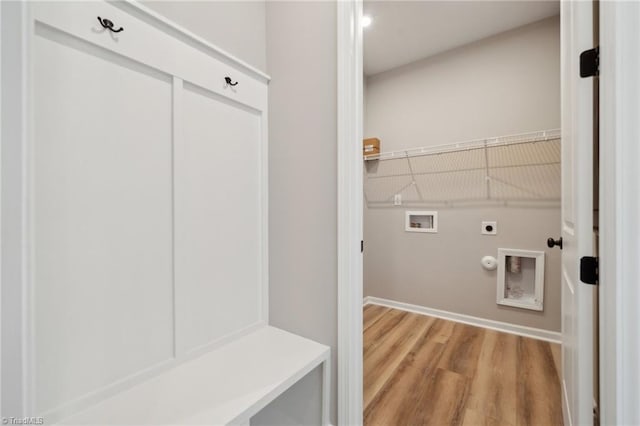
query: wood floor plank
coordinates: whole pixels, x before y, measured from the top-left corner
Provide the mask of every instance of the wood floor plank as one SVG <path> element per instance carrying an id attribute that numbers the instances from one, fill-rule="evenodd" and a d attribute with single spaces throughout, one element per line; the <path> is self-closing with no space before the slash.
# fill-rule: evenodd
<path id="1" fill-rule="evenodd" d="M 404 357 L 401 364 L 395 369 L 392 381 L 387 381 L 383 389 L 378 389 L 377 394 L 370 393 L 372 388 L 366 384 L 370 380 L 375 380 L 375 374 L 368 375 L 364 378 L 365 386 L 365 399 L 368 403 L 365 405 L 365 409 L 370 403 L 384 397 L 389 394 L 393 394 L 397 389 L 393 388 L 399 386 L 401 389 L 403 384 L 401 379 L 412 374 L 419 376 L 426 376 L 431 372 L 433 372 L 444 349 L 444 345 L 437 342 L 434 338 L 440 334 L 447 322 L 438 319 L 434 319 L 430 327 L 426 329 L 416 341 L 411 349 Z M 407 373 L 408 368 L 412 370 Z"/>
<path id="2" fill-rule="evenodd" d="M 439 367 L 443 369 L 473 378 L 477 368 L 477 361 L 479 357 L 485 330 L 480 328 L 466 325 L 467 324 L 455 323 L 453 332 L 447 343 L 446 349 L 440 360 Z"/>
<path id="3" fill-rule="evenodd" d="M 467 408 L 472 409 L 488 421 L 494 419 L 512 425 L 516 425 L 516 397 L 517 393 L 516 382 L 517 377 L 516 364 L 518 338 L 517 336 L 486 329 L 478 360 L 476 371 L 471 384 L 471 392 Z"/>
<path id="4" fill-rule="evenodd" d="M 381 319 L 384 314 L 390 310 L 390 308 L 378 305 L 369 304 L 364 307 L 363 314 L 363 330 L 366 330 L 378 320 Z"/>
<path id="5" fill-rule="evenodd" d="M 441 337 L 451 330 L 449 321 L 433 318 L 433 322 L 428 330 L 420 336 L 406 356 L 402 367 L 411 367 L 423 371 L 429 369 L 435 370 L 437 364 L 444 351 L 445 344 L 441 343 Z M 435 348 L 439 350 L 432 350 Z"/>
<path id="6" fill-rule="evenodd" d="M 463 422 L 463 426 L 513 426 L 513 424 L 508 423 L 503 420 L 499 420 L 485 415 L 477 410 L 466 408 Z"/>
<path id="7" fill-rule="evenodd" d="M 439 323 L 439 333 L 433 336 L 433 340 L 439 343 L 447 343 L 451 337 L 456 323 L 451 321 L 445 320 L 440 319 L 441 323 Z"/>
<path id="8" fill-rule="evenodd" d="M 562 349 L 560 344 L 553 343 L 549 343 L 552 353 L 556 370 L 558 374 L 558 377 L 561 384 L 562 382 L 562 378 L 561 361 L 562 357 L 561 352 Z"/>
<path id="9" fill-rule="evenodd" d="M 432 376 L 431 382 L 427 386 L 431 388 L 431 394 L 422 399 L 421 403 L 413 410 L 414 414 L 411 423 L 403 423 L 407 424 L 444 425 L 457 425 L 462 424 L 464 417 L 464 409 L 469 388 L 469 379 L 462 375 L 438 368 Z"/>
<path id="10" fill-rule="evenodd" d="M 364 331 L 365 406 L 364 425 L 463 425 L 467 426 L 484 425 L 562 425 L 562 415 L 558 359 L 558 347 L 550 343 L 388 308 L 384 310 L 365 308 L 366 316 L 371 325 Z"/>
<path id="11" fill-rule="evenodd" d="M 393 330 L 380 337 L 380 343 L 371 350 L 364 352 L 364 407 L 368 406 L 389 379 L 419 338 L 423 335 L 435 320 L 432 318 L 416 314 L 408 314 L 397 322 Z M 371 327 L 377 327 L 378 322 Z"/>
<path id="12" fill-rule="evenodd" d="M 364 425 L 461 425 L 464 418 L 464 408 L 469 386 L 469 379 L 462 375 L 438 368 L 421 370 L 413 367 L 402 369 L 402 375 L 391 387 L 386 390 L 384 397 L 378 400 L 375 407 L 365 412 Z M 436 342 L 431 345 L 441 345 Z"/>
<path id="13" fill-rule="evenodd" d="M 435 319 L 432 324 L 416 341 L 413 347 L 407 354 L 402 362 L 396 369 L 393 375 L 377 393 L 373 394 L 367 384 L 371 377 L 365 377 L 365 419 L 374 419 L 391 421 L 396 417 L 398 412 L 403 411 L 420 401 L 420 395 L 415 393 L 425 389 L 424 384 L 433 373 L 440 357 L 444 349 L 444 345 L 435 340 L 447 326 L 447 321 Z M 413 394 L 411 401 L 407 401 L 406 397 Z"/>
<path id="14" fill-rule="evenodd" d="M 517 349 L 517 399 L 516 408 L 517 418 L 516 425 L 563 425 L 563 420 L 561 404 L 561 390 L 550 344 L 546 342 L 523 337 L 519 337 Z"/>
<path id="15" fill-rule="evenodd" d="M 391 309 L 386 313 L 375 323 L 375 327 L 370 327 L 363 332 L 363 351 L 365 355 L 370 351 L 373 350 L 380 345 L 383 340 L 384 336 L 393 331 L 397 324 L 409 315 L 409 313 L 395 309 Z"/>

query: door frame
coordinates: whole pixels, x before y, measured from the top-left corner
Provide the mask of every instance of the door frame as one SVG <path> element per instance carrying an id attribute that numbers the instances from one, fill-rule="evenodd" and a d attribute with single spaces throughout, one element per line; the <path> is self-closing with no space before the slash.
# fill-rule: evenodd
<path id="1" fill-rule="evenodd" d="M 338 186 L 337 190 L 338 228 L 338 345 L 337 349 L 338 355 L 338 425 L 361 425 L 363 418 L 362 308 L 363 302 L 363 259 L 361 247 L 363 232 L 363 179 L 362 144 L 363 122 L 363 57 L 361 20 L 363 0 L 338 0 L 337 6 L 337 134 Z"/>
<path id="2" fill-rule="evenodd" d="M 599 293 L 600 339 L 600 412 L 601 424 L 640 424 L 640 365 L 640 337 L 637 332 L 640 316 L 637 308 L 640 303 L 640 265 L 640 228 L 636 220 L 640 215 L 640 149 L 637 144 L 640 137 L 640 85 L 636 77 L 640 74 L 640 60 L 637 53 L 640 48 L 640 4 L 633 2 L 600 1 L 600 203 L 599 207 L 600 277 Z"/>
<path id="3" fill-rule="evenodd" d="M 602 424 L 640 424 L 640 368 L 637 364 L 640 354 L 640 337 L 635 329 L 640 322 L 640 289 L 637 284 L 640 280 L 640 228 L 636 220 L 640 213 L 640 151 L 637 141 L 640 137 L 640 123 L 634 119 L 640 115 L 640 85 L 637 80 L 640 70 L 640 60 L 637 55 L 640 44 L 640 3 L 600 2 L 600 75 L 600 204 L 599 208 L 600 262 L 599 308 L 600 344 L 600 415 Z M 362 424 L 363 397 L 362 382 L 362 255 L 359 248 L 362 235 L 362 155 L 361 151 L 362 129 L 363 52 L 361 24 L 362 0 L 337 1 L 338 153 L 338 426 Z M 626 9 L 631 3 L 634 13 Z"/>

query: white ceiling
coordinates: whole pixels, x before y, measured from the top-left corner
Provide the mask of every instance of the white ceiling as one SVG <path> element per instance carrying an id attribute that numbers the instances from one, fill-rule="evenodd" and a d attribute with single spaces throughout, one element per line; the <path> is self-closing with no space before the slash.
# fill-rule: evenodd
<path id="1" fill-rule="evenodd" d="M 378 1 L 364 0 L 364 14 L 373 17 L 373 24 L 364 30 L 364 71 L 366 75 L 372 75 L 434 55 L 532 22 L 559 14 L 559 0 L 528 1 L 524 0 L 495 1 L 474 0 L 470 1 Z"/>

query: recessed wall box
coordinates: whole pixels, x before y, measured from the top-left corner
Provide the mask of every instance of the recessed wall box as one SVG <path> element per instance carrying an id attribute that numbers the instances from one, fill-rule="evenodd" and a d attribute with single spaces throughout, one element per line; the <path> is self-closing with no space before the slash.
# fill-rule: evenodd
<path id="1" fill-rule="evenodd" d="M 543 311 L 545 253 L 541 251 L 534 251 L 498 248 L 498 257 L 497 296 L 497 304 L 539 311 Z"/>
<path id="2" fill-rule="evenodd" d="M 436 211 L 406 211 L 405 227 L 405 231 L 410 232 L 437 233 L 438 224 L 437 213 Z"/>

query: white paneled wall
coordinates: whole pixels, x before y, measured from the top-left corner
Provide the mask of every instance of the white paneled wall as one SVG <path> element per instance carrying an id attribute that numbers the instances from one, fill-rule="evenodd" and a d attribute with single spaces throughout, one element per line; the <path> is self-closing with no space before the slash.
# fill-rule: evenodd
<path id="1" fill-rule="evenodd" d="M 34 85 L 33 202 L 35 207 L 33 220 L 35 311 L 36 406 L 43 412 L 173 357 L 172 301 L 172 167 L 171 163 L 172 89 L 168 76 L 110 52 L 102 51 L 47 27 L 37 25 L 34 41 Z"/>
<path id="2" fill-rule="evenodd" d="M 19 99 L 28 104 L 24 137 L 24 162 L 16 155 L 27 183 L 22 189 L 27 221 L 20 234 L 27 279 L 15 285 L 24 289 L 23 380 L 25 391 L 11 410 L 42 416 L 51 424 L 185 360 L 267 323 L 267 76 L 134 3 L 78 2 L 45 2 L 16 5 L 16 14 L 24 17 L 25 65 L 33 70 Z M 113 22 L 114 33 L 103 26 L 105 18 Z"/>
<path id="3" fill-rule="evenodd" d="M 185 85 L 182 101 L 182 136 L 175 145 L 176 196 L 176 284 L 178 352 L 185 352 L 256 323 L 261 319 L 261 261 L 260 160 L 261 117 L 258 111 L 225 101 L 218 96 L 191 85 Z"/>

